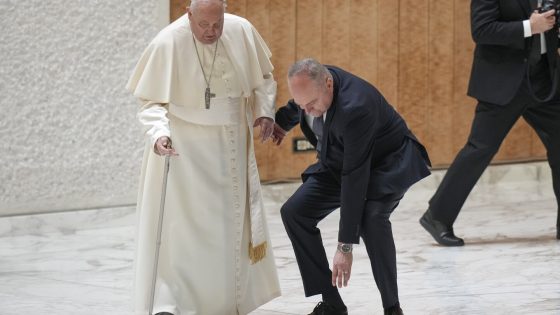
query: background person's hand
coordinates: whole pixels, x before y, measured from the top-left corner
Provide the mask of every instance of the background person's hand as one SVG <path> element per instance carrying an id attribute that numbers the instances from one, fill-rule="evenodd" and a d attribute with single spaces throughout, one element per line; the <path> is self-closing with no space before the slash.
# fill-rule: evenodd
<path id="1" fill-rule="evenodd" d="M 161 136 L 163 137 L 158 138 L 155 144 L 154 145 L 154 152 L 159 155 L 162 156 L 167 155 L 176 156 L 178 155 L 175 150 L 172 146 L 171 140 L 170 138 L 166 136 Z"/>
<path id="2" fill-rule="evenodd" d="M 255 120 L 253 127 L 261 126 L 260 127 L 260 133 L 259 137 L 261 141 L 261 142 L 265 142 L 267 140 L 272 136 L 274 128 L 274 122 L 271 118 L 267 117 L 260 117 Z"/>
<path id="3" fill-rule="evenodd" d="M 275 145 L 280 145 L 282 142 L 287 133 L 287 131 L 283 130 L 279 125 L 275 123 L 274 126 L 273 134 L 272 135 L 273 143 L 277 144 Z"/>
<path id="4" fill-rule="evenodd" d="M 550 10 L 539 14 L 537 10 L 533 12 L 530 17 L 530 22 L 531 30 L 532 34 L 539 34 L 549 30 L 554 26 L 556 20 L 555 15 L 555 10 Z"/>

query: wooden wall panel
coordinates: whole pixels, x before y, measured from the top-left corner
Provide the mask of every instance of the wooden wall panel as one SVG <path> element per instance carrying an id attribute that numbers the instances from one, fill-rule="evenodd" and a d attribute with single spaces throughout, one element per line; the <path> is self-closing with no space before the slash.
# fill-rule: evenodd
<path id="1" fill-rule="evenodd" d="M 535 132 L 531 130 L 531 152 L 529 160 L 535 157 L 541 157 L 545 158 L 546 156 L 546 150 L 540 139 Z"/>
<path id="2" fill-rule="evenodd" d="M 274 74 L 278 84 L 277 105 L 280 106 L 286 103 L 289 98 L 286 76 L 288 68 L 296 58 L 296 8 L 297 0 L 270 0 L 270 22 L 271 28 L 270 39 L 268 43 L 273 55 L 272 60 L 275 67 Z M 268 174 L 263 174 L 264 180 L 277 180 L 289 178 L 297 178 L 303 169 L 305 161 L 301 161 L 296 167 L 296 161 L 302 157 L 292 153 L 292 148 L 291 137 L 286 137 L 282 145 L 278 148 L 269 142 L 264 144 L 269 150 L 269 154 L 266 163 L 259 161 L 261 166 L 266 164 Z"/>
<path id="3" fill-rule="evenodd" d="M 248 1 L 250 0 L 236 0 L 232 1 L 228 0 L 227 3 L 227 12 L 230 13 L 241 16 L 246 17 L 247 10 L 248 6 Z"/>
<path id="4" fill-rule="evenodd" d="M 266 42 L 269 42 L 271 38 L 270 23 L 271 25 L 270 16 L 271 11 L 270 8 L 270 0 L 265 0 L 255 1 L 245 0 L 250 2 L 245 9 L 245 13 L 244 17 L 248 19 L 255 27 Z"/>
<path id="5" fill-rule="evenodd" d="M 426 146 L 435 167 L 444 167 L 450 164 L 457 153 L 466 143 L 477 101 L 466 95 L 474 48 L 470 31 L 470 0 L 452 0 L 444 3 L 432 0 L 228 0 L 228 12 L 248 18 L 256 27 L 268 44 L 273 54 L 272 60 L 275 66 L 274 75 L 278 83 L 277 106 L 282 106 L 290 98 L 287 87 L 286 74 L 289 67 L 294 61 L 306 57 L 313 57 L 322 62 L 336 65 L 350 71 L 374 84 L 405 118 L 409 126 Z M 300 129 L 296 127 L 278 148 L 269 143 L 255 144 L 262 180 L 279 180 L 298 177 L 303 169 L 315 160 L 315 153 L 292 153 L 292 137 L 302 137 Z M 537 136 L 524 121 L 519 121 L 506 139 L 494 162 L 540 159 L 545 158 L 545 150 Z M 170 0 L 171 8 L 170 16 L 171 20 L 183 14 L 188 0 Z"/>
<path id="6" fill-rule="evenodd" d="M 454 3 L 454 36 L 454 73 L 453 92 L 452 117 L 448 118 L 452 121 L 453 128 L 448 131 L 453 135 L 453 141 L 452 150 L 445 155 L 450 159 L 439 159 L 437 166 L 442 166 L 450 164 L 457 153 L 465 144 L 467 140 L 472 120 L 474 116 L 476 101 L 466 95 L 472 62 L 473 58 L 474 44 L 471 37 L 470 20 L 470 1 L 460 0 L 455 0 Z M 436 141 L 433 145 L 437 145 Z"/>
<path id="7" fill-rule="evenodd" d="M 350 25 L 355 25 L 350 14 L 350 3 L 354 0 L 323 0 L 323 10 L 322 37 L 324 38 L 323 45 L 322 58 L 321 62 L 328 64 L 335 65 L 348 70 L 350 66 Z"/>
<path id="8" fill-rule="evenodd" d="M 284 104 L 289 98 L 286 76 L 289 66 L 293 63 L 296 58 L 296 54 L 297 50 L 296 45 L 296 0 L 270 0 L 270 11 L 271 35 L 268 44 L 272 52 L 272 60 L 275 68 L 274 73 L 278 86 L 277 104 Z"/>
<path id="9" fill-rule="evenodd" d="M 373 22 L 377 29 L 377 36 L 378 42 L 376 42 L 378 75 L 377 79 L 374 83 L 392 105 L 396 107 L 399 101 L 398 96 L 399 82 L 398 77 L 399 65 L 399 21 L 397 14 L 399 11 L 399 1 L 389 0 L 377 0 L 378 20 Z"/>
<path id="10" fill-rule="evenodd" d="M 528 125 L 524 120 L 520 119 L 513 127 L 504 141 L 499 151 L 493 160 L 497 161 L 501 161 L 510 159 L 515 160 L 523 160 L 529 157 L 531 153 L 531 131 Z"/>
<path id="11" fill-rule="evenodd" d="M 350 2 L 350 15 L 351 19 L 348 37 L 350 41 L 350 50 L 349 71 L 372 83 L 377 82 L 377 72 L 378 54 L 377 45 L 378 41 L 377 6 L 377 0 L 355 0 Z"/>
<path id="12" fill-rule="evenodd" d="M 330 39 L 323 37 L 323 29 L 324 25 L 329 23 L 323 19 L 324 10 L 323 1 L 315 0 L 298 0 L 296 12 L 295 47 L 295 58 L 288 61 L 283 65 L 284 69 L 278 69 L 280 74 L 277 78 L 282 84 L 279 89 L 285 88 L 284 94 L 280 95 L 277 102 L 278 106 L 282 106 L 291 98 L 287 90 L 287 70 L 295 60 L 312 57 L 324 63 L 323 52 L 324 42 Z M 292 141 L 293 137 L 304 138 L 303 134 L 299 126 L 290 131 L 290 138 L 282 145 L 283 155 L 282 155 L 287 167 L 278 171 L 278 173 L 283 175 L 279 178 L 299 178 L 300 174 L 305 168 L 316 160 L 316 153 L 312 151 L 295 153 L 292 153 Z"/>
<path id="13" fill-rule="evenodd" d="M 397 109 L 404 117 L 409 127 L 418 137 L 421 141 L 426 138 L 426 131 L 428 127 L 426 121 L 429 95 L 428 91 L 429 77 L 428 67 L 429 53 L 428 40 L 429 0 L 400 0 L 400 8 L 407 8 L 399 10 L 399 26 L 398 30 L 399 42 L 399 60 L 398 64 L 399 74 L 399 84 Z"/>
<path id="14" fill-rule="evenodd" d="M 244 17 L 251 21 L 251 22 L 266 42 L 271 42 L 272 36 L 270 29 L 270 1 L 266 0 L 255 1 L 247 0 L 237 2 L 232 2 L 228 1 L 228 11 L 230 12 Z M 276 168 L 272 154 L 271 147 L 265 144 L 260 143 L 259 137 L 260 129 L 255 129 L 254 132 L 255 153 L 258 163 L 260 176 L 264 179 L 271 178 L 271 172 Z M 236 5 L 236 9 L 238 12 L 229 11 L 229 3 Z M 265 165 L 270 167 L 262 167 Z"/>
<path id="15" fill-rule="evenodd" d="M 430 0 L 428 4 L 429 15 L 428 34 L 428 53 L 429 57 L 428 64 L 428 99 L 426 120 L 424 124 L 426 137 L 420 140 L 424 142 L 429 152 L 434 165 L 440 164 L 453 158 L 453 148 L 454 134 L 448 131 L 453 130 L 453 99 L 454 61 L 454 29 L 448 26 L 454 24 L 454 6 L 452 1 L 447 5 L 441 5 L 441 1 L 435 0 Z"/>
<path id="16" fill-rule="evenodd" d="M 323 2 L 316 0 L 297 0 L 296 21 L 296 60 L 312 57 L 324 63 L 322 56 L 323 46 L 323 21 Z"/>
<path id="17" fill-rule="evenodd" d="M 178 18 L 186 13 L 186 8 L 190 3 L 190 1 L 186 0 L 171 0 L 170 3 L 170 13 L 169 18 L 170 16 L 170 22 L 174 21 Z"/>

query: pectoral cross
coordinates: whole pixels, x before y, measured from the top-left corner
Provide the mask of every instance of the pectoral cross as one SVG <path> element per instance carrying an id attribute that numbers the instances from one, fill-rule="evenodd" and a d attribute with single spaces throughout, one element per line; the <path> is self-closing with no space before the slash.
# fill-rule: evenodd
<path id="1" fill-rule="evenodd" d="M 210 104 L 211 98 L 213 98 L 217 95 L 213 93 L 212 94 L 209 87 L 207 87 L 205 91 L 205 105 L 206 109 L 208 109 L 210 108 Z"/>

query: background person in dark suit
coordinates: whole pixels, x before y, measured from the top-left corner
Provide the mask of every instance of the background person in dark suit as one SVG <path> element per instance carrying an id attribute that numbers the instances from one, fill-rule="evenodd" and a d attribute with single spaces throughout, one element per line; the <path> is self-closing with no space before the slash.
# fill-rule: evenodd
<path id="1" fill-rule="evenodd" d="M 396 207 L 406 191 L 411 185 L 429 174 L 429 160 L 425 149 L 416 139 L 400 116 L 374 87 L 365 81 L 337 67 L 325 66 L 312 59 L 305 59 L 295 63 L 288 72 L 288 86 L 293 99 L 277 111 L 274 138 L 279 145 L 287 131 L 299 123 L 306 137 L 317 149 L 318 162 L 308 167 L 302 175 L 303 183 L 281 208 L 281 216 L 293 246 L 302 277 L 306 296 L 322 294 L 323 302 L 319 303 L 311 314 L 347 314 L 347 309 L 336 288 L 346 286 L 351 275 L 352 259 L 352 244 L 358 244 L 360 236 L 364 240 L 377 286 L 381 294 L 385 314 L 403 314 L 399 304 L 397 284 L 396 253 L 389 216 Z M 330 213 L 340 207 L 339 244 L 335 255 L 331 272 L 317 224 Z"/>
<path id="2" fill-rule="evenodd" d="M 555 19 L 553 10 L 541 14 L 534 11 L 537 6 L 537 0 L 471 0 L 471 19 L 472 35 L 476 45 L 468 94 L 478 100 L 474 119 L 468 141 L 452 163 L 438 189 L 430 201 L 428 209 L 419 221 L 438 243 L 447 246 L 463 246 L 463 240 L 455 236 L 452 227 L 469 193 L 499 148 L 504 138 L 521 115 L 536 132 L 547 149 L 548 161 L 552 171 L 553 187 L 557 200 L 560 201 L 560 102 L 558 80 L 555 76 L 559 76 L 558 29 L 554 27 Z M 557 221 L 557 238 L 560 239 L 560 221 Z M 552 100 L 538 101 L 548 98 Z"/>

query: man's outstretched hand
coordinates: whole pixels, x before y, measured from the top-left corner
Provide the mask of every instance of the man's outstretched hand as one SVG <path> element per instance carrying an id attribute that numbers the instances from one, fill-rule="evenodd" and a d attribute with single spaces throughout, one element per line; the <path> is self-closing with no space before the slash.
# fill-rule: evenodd
<path id="1" fill-rule="evenodd" d="M 332 274 L 332 285 L 339 288 L 346 287 L 350 278 L 352 265 L 353 257 L 352 253 L 343 253 L 337 250 L 333 261 Z"/>

